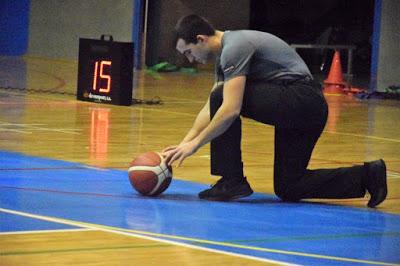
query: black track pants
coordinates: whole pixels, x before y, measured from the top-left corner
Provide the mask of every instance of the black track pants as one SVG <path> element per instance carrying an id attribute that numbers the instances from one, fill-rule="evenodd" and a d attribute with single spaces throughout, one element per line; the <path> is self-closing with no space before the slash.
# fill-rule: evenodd
<path id="1" fill-rule="evenodd" d="M 366 190 L 362 180 L 366 174 L 363 166 L 345 167 L 341 168 L 308 170 L 307 167 L 314 147 L 323 130 L 327 119 L 328 109 L 325 99 L 320 89 L 320 85 L 312 81 L 301 81 L 259 82 L 247 82 L 242 106 L 241 115 L 265 124 L 275 125 L 274 189 L 276 194 L 283 200 L 292 201 L 308 198 L 348 198 L 363 197 Z M 228 130 L 211 142 L 211 174 L 227 177 L 232 177 L 243 174 L 243 166 L 241 154 L 241 119 L 237 118 Z M 223 102 L 223 87 L 221 86 L 212 91 L 210 98 L 210 113 L 211 119 Z"/>

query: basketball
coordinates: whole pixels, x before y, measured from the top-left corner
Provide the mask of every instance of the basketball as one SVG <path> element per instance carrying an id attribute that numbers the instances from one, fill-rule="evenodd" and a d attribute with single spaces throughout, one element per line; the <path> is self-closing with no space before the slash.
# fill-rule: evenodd
<path id="1" fill-rule="evenodd" d="M 136 157 L 131 163 L 128 171 L 129 175 L 129 180 L 133 188 L 141 194 L 148 196 L 156 196 L 160 194 L 166 190 L 169 186 L 171 182 L 172 178 L 172 168 L 166 164 L 165 160 L 160 154 L 156 152 L 151 151 L 142 154 Z"/>

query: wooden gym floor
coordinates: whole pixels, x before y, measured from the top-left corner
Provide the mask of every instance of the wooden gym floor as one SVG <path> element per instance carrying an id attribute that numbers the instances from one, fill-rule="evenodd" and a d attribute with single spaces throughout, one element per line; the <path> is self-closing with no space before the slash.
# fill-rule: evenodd
<path id="1" fill-rule="evenodd" d="M 0 65 L 0 265 L 125 265 L 131 263 L 143 265 L 229 265 L 286 264 L 342 265 L 357 264 L 400 265 L 400 130 L 400 102 L 388 100 L 371 100 L 361 101 L 347 95 L 326 95 L 330 109 L 328 123 L 311 159 L 310 168 L 323 168 L 347 166 L 381 158 L 387 162 L 389 192 L 387 200 L 374 211 L 365 207 L 369 198 L 342 200 L 320 200 L 286 205 L 273 196 L 272 170 L 273 164 L 273 128 L 244 118 L 242 148 L 246 175 L 257 194 L 247 199 L 230 203 L 209 203 L 196 199 L 197 192 L 217 180 L 209 175 L 209 150 L 207 145 L 185 161 L 182 167 L 174 168 L 174 181 L 164 195 L 155 199 L 142 198 L 130 187 L 126 173 L 129 162 L 138 154 L 151 150 L 159 151 L 168 145 L 177 144 L 186 133 L 207 97 L 213 82 L 213 73 L 206 71 L 195 74 L 170 73 L 153 76 L 140 72 L 136 73 L 135 98 L 149 100 L 157 96 L 163 100 L 163 105 L 148 105 L 140 104 L 124 107 L 75 101 L 77 62 L 28 57 L 1 57 Z M 6 87 L 29 88 L 19 90 Z"/>

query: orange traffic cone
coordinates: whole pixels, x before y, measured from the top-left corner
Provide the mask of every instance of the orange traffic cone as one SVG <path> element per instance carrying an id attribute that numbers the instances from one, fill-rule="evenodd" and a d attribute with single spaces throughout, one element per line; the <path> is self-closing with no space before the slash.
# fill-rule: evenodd
<path id="1" fill-rule="evenodd" d="M 339 51 L 336 50 L 334 54 L 334 55 L 329 73 L 328 77 L 324 82 L 324 92 L 327 93 L 335 93 L 344 94 L 344 88 L 347 87 L 347 83 L 344 81 L 343 77 Z"/>

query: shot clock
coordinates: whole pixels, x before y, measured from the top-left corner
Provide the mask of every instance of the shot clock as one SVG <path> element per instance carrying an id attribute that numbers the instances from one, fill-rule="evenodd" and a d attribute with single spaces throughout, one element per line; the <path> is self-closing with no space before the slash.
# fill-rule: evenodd
<path id="1" fill-rule="evenodd" d="M 112 36 L 108 35 L 108 40 L 105 40 L 106 35 L 102 35 L 100 40 L 79 38 L 79 45 L 78 76 L 77 99 L 80 100 L 94 102 L 130 106 L 132 101 L 133 57 L 133 43 L 127 42 L 114 42 Z"/>

